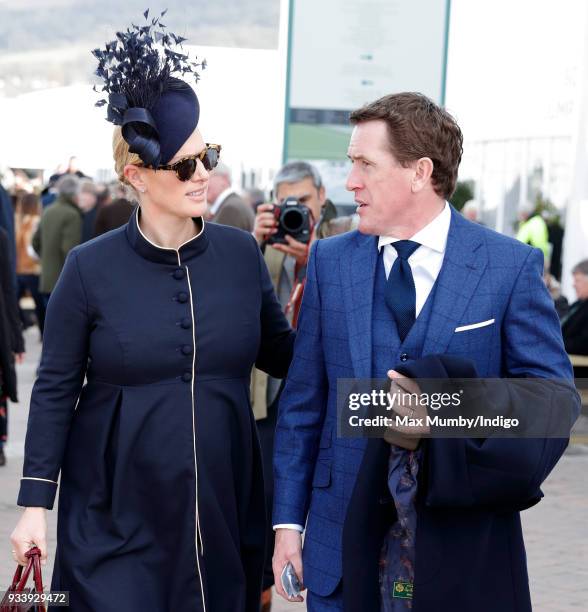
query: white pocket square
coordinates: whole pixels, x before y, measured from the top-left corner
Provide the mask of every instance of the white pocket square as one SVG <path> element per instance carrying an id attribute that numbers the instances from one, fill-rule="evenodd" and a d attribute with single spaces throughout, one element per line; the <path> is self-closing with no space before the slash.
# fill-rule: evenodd
<path id="1" fill-rule="evenodd" d="M 475 329 L 491 325 L 495 322 L 495 319 L 490 319 L 485 321 L 468 325 L 462 326 L 455 328 L 455 332 L 461 332 Z"/>

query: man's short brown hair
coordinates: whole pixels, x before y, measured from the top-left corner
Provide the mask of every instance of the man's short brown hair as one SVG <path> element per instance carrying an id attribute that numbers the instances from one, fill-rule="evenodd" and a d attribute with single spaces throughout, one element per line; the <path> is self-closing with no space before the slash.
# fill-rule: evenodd
<path id="1" fill-rule="evenodd" d="M 455 120 L 450 114 L 424 95 L 417 93 L 407 92 L 385 96 L 351 113 L 350 120 L 353 125 L 373 120 L 384 120 L 388 129 L 390 150 L 401 165 L 406 166 L 423 157 L 429 157 L 433 163 L 432 183 L 436 193 L 448 200 L 455 190 L 459 166 L 463 151 L 463 137 L 460 129 Z"/>

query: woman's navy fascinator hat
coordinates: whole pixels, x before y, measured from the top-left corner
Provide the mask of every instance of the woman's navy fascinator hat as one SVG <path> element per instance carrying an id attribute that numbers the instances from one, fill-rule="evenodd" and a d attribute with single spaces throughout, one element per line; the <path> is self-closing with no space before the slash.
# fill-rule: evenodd
<path id="1" fill-rule="evenodd" d="M 197 96 L 191 86 L 180 78 L 189 73 L 197 82 L 199 78 L 198 68 L 205 69 L 205 61 L 198 63 L 190 61 L 187 55 L 176 51 L 186 39 L 169 32 L 161 20 L 167 11 L 163 11 L 160 16 L 149 20 L 149 10 L 144 13 L 146 25 L 142 26 L 133 25 L 124 32 L 116 32 L 116 39 L 106 44 L 105 48 L 92 50 L 93 55 L 99 60 L 96 75 L 104 81 L 101 91 L 108 93 L 108 98 L 97 101 L 96 106 L 107 105 L 107 120 L 122 128 L 122 136 L 129 145 L 130 152 L 137 154 L 146 166 L 155 167 L 169 162 L 196 128 L 199 120 L 199 104 Z"/>

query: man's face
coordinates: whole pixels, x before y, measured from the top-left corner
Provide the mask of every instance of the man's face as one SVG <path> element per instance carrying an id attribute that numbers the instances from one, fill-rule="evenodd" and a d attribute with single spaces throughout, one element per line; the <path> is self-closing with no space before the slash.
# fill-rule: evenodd
<path id="1" fill-rule="evenodd" d="M 210 174 L 208 185 L 207 197 L 209 204 L 213 204 L 221 193 L 226 190 L 230 186 L 230 182 L 228 176 L 213 171 Z"/>
<path id="2" fill-rule="evenodd" d="M 300 181 L 293 183 L 286 182 L 278 184 L 275 195 L 277 202 L 281 204 L 286 198 L 291 197 L 296 198 L 302 204 L 306 206 L 311 210 L 316 223 L 320 216 L 322 207 L 325 201 L 325 191 L 324 187 L 317 189 L 314 184 L 312 178 L 308 177 Z"/>
<path id="3" fill-rule="evenodd" d="M 578 300 L 584 300 L 588 299 L 588 276 L 580 272 L 573 273 L 573 285 L 577 295 Z"/>
<path id="4" fill-rule="evenodd" d="M 387 125 L 381 119 L 358 124 L 354 128 L 348 148 L 348 156 L 351 160 L 352 166 L 346 182 L 346 189 L 355 193 L 355 201 L 358 205 L 359 223 L 358 229 L 365 234 L 383 235 L 393 233 L 394 229 L 403 225 L 403 219 L 410 213 L 409 208 L 412 181 L 415 175 L 413 167 L 403 168 L 389 150 Z"/>
<path id="5" fill-rule="evenodd" d="M 81 191 L 78 196 L 78 204 L 81 209 L 85 211 L 91 210 L 96 204 L 97 200 L 97 196 L 95 193 L 88 191 Z"/>

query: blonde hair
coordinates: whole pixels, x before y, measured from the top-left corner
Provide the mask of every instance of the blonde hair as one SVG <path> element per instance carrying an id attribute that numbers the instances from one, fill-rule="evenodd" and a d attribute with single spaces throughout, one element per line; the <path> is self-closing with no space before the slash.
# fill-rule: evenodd
<path id="1" fill-rule="evenodd" d="M 113 133 L 112 147 L 113 149 L 113 157 L 115 164 L 115 171 L 118 177 L 119 181 L 127 185 L 131 185 L 124 176 L 124 167 L 129 164 L 141 164 L 141 158 L 137 154 L 129 152 L 129 146 L 122 136 L 122 130 L 120 126 L 116 126 Z"/>

